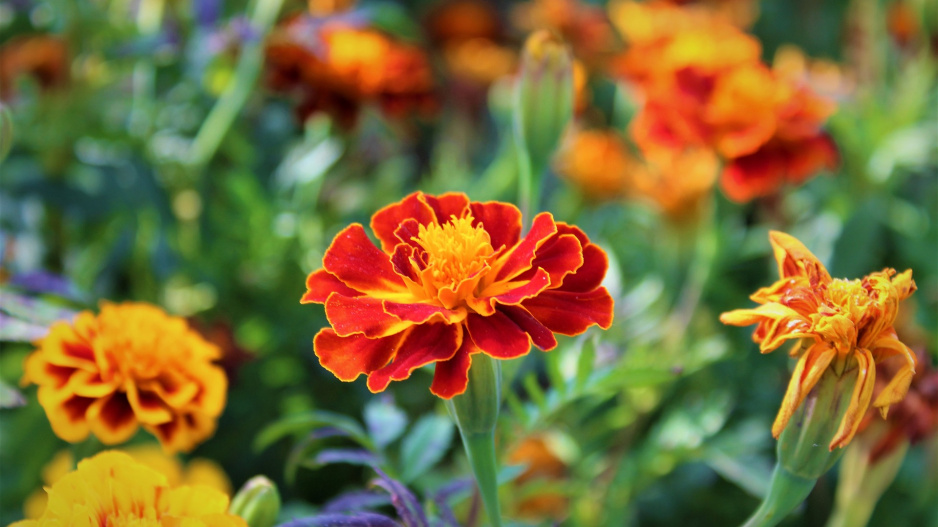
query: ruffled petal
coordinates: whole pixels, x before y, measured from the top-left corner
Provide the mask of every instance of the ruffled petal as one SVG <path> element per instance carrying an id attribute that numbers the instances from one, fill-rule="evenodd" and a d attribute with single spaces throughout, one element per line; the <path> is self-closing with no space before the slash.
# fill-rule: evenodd
<path id="1" fill-rule="evenodd" d="M 844 447 L 851 441 L 869 407 L 874 388 L 876 370 L 872 355 L 866 350 L 861 348 L 855 350 L 854 355 L 858 363 L 858 376 L 849 405 L 838 430 L 835 434 L 829 446 L 830 451 L 837 447 Z"/>
<path id="2" fill-rule="evenodd" d="M 831 348 L 824 348 L 819 345 L 808 350 L 800 357 L 793 372 L 781 406 L 772 427 L 773 436 L 777 439 L 787 425 L 791 417 L 822 376 L 832 360 L 836 355 L 836 351 Z"/>
<path id="3" fill-rule="evenodd" d="M 513 305 L 518 304 L 527 299 L 533 298 L 545 291 L 551 284 L 548 272 L 542 269 L 538 269 L 533 276 L 524 281 L 496 283 L 482 291 L 479 296 L 481 302 L 487 302 L 493 309 L 496 303 L 507 305 Z M 492 310 L 487 310 L 479 313 L 486 315 L 490 314 Z M 469 304 L 475 308 L 477 304 Z"/>
<path id="4" fill-rule="evenodd" d="M 547 290 L 535 297 L 524 301 L 520 304 L 541 323 L 555 333 L 571 336 L 581 334 L 594 324 L 606 330 L 611 326 L 613 318 L 613 300 L 605 288 L 601 287 L 593 291 L 587 292 L 574 292 Z"/>
<path id="5" fill-rule="evenodd" d="M 155 425 L 167 422 L 173 418 L 172 413 L 156 392 L 148 391 L 142 391 L 133 383 L 128 383 L 127 388 L 127 400 L 137 420 L 142 423 Z"/>
<path id="6" fill-rule="evenodd" d="M 309 303 L 325 303 L 329 296 L 334 292 L 347 297 L 357 297 L 362 295 L 362 293 L 350 288 L 335 276 L 324 269 L 320 269 L 311 273 L 307 278 L 306 285 L 307 291 L 302 297 L 300 302 L 304 304 Z"/>
<path id="7" fill-rule="evenodd" d="M 386 298 L 407 293 L 407 289 L 401 277 L 394 271 L 388 255 L 382 252 L 369 239 L 361 225 L 353 224 L 342 231 L 337 235 L 326 252 L 323 261 L 324 269 L 333 275 L 348 287 L 374 297 Z"/>
<path id="8" fill-rule="evenodd" d="M 519 327 L 528 334 L 533 344 L 543 351 L 548 351 L 556 347 L 557 341 L 551 330 L 541 323 L 525 309 L 519 306 L 504 305 L 497 309 L 506 315 Z"/>
<path id="9" fill-rule="evenodd" d="M 550 238 L 539 248 L 533 261 L 531 270 L 521 275 L 515 279 L 523 279 L 537 269 L 545 270 L 549 276 L 550 288 L 555 289 L 561 287 L 565 277 L 573 273 L 583 265 L 584 260 L 581 246 L 579 240 L 572 234 L 560 235 L 558 234 Z"/>
<path id="10" fill-rule="evenodd" d="M 608 269 L 608 259 L 606 254 L 600 247 L 591 243 L 584 233 L 579 229 L 562 223 L 558 223 L 558 233 L 571 234 L 576 236 L 582 247 L 583 264 L 573 273 L 564 277 L 562 285 L 560 289 L 566 291 L 591 291 L 600 287 Z"/>
<path id="11" fill-rule="evenodd" d="M 794 237 L 779 231 L 770 231 L 769 236 L 781 278 L 798 277 L 814 277 L 824 283 L 831 282 L 831 277 L 825 268 L 813 253 Z"/>
<path id="12" fill-rule="evenodd" d="M 386 206 L 375 213 L 371 218 L 370 227 L 380 242 L 382 250 L 386 253 L 390 253 L 395 246 L 402 241 L 395 234 L 402 222 L 411 218 L 421 225 L 427 225 L 433 222 L 436 218 L 433 210 L 423 198 L 423 194 L 418 191 L 409 195 L 399 202 Z"/>
<path id="13" fill-rule="evenodd" d="M 385 366 L 394 356 L 400 342 L 407 332 L 387 337 L 372 339 L 359 334 L 346 337 L 339 336 L 330 328 L 323 328 L 314 339 L 314 351 L 322 366 L 343 381 L 353 381 L 361 374 L 367 374 Z"/>
<path id="14" fill-rule="evenodd" d="M 437 221 L 442 224 L 450 220 L 452 216 L 458 217 L 462 217 L 468 209 L 470 202 L 466 194 L 458 192 L 451 192 L 436 196 L 421 193 L 422 198 L 433 210 L 436 216 Z"/>
<path id="15" fill-rule="evenodd" d="M 385 311 L 405 321 L 415 324 L 421 324 L 433 321 L 436 322 L 442 321 L 450 324 L 455 324 L 460 322 L 466 318 L 466 308 L 459 308 L 452 310 L 430 304 L 416 303 L 406 304 L 384 301 L 384 307 Z"/>
<path id="16" fill-rule="evenodd" d="M 531 228 L 525 237 L 507 253 L 500 258 L 498 263 L 493 267 L 493 271 L 497 270 L 493 282 L 507 281 L 522 273 L 530 268 L 539 247 L 549 238 L 557 232 L 557 227 L 551 214 L 546 212 L 536 215 Z"/>
<path id="17" fill-rule="evenodd" d="M 450 399 L 465 392 L 468 384 L 468 374 L 472 363 L 471 354 L 481 352 L 474 344 L 469 336 L 464 334 L 462 345 L 454 356 L 450 359 L 437 362 L 435 369 L 433 381 L 430 388 L 431 393 L 445 399 Z"/>
<path id="18" fill-rule="evenodd" d="M 432 363 L 451 359 L 461 346 L 463 338 L 462 325 L 434 324 L 424 324 L 406 332 L 406 336 L 399 346 L 398 352 L 391 363 L 369 374 L 367 384 L 370 391 L 377 393 L 385 390 L 392 380 L 400 381 L 409 378 L 413 370 Z"/>
<path id="19" fill-rule="evenodd" d="M 475 221 L 473 226 L 481 224 L 490 237 L 491 245 L 496 251 L 503 247 L 512 247 L 519 241 L 522 225 L 522 216 L 520 210 L 512 204 L 492 201 L 483 203 L 474 202 L 469 206 Z"/>
<path id="20" fill-rule="evenodd" d="M 369 297 L 358 297 L 352 298 L 333 293 L 325 303 L 325 313 L 336 334 L 341 337 L 360 333 L 369 338 L 380 338 L 399 333 L 411 326 L 413 322 L 403 320 L 386 311 L 382 300 Z"/>
<path id="21" fill-rule="evenodd" d="M 511 318 L 497 310 L 492 316 L 482 316 L 475 314 L 470 314 L 467 318 L 466 323 L 469 334 L 477 347 L 490 356 L 500 359 L 511 359 L 527 354 L 530 349 L 531 344 L 527 334 Z"/>
<path id="22" fill-rule="evenodd" d="M 73 443 L 83 440 L 88 436 L 90 429 L 87 419 L 87 410 L 97 399 L 76 396 L 56 390 L 50 386 L 40 386 L 37 394 L 39 403 L 44 409 L 53 430 L 57 436 L 66 441 Z"/>
<path id="23" fill-rule="evenodd" d="M 125 393 L 117 392 L 109 396 L 97 399 L 87 410 L 87 418 L 92 432 L 105 444 L 115 444 L 122 443 L 130 439 L 138 429 L 138 421 Z"/>

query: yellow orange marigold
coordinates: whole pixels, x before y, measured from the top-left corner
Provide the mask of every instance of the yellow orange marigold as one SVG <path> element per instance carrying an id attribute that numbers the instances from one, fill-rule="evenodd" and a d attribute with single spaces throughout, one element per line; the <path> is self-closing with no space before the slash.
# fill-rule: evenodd
<path id="1" fill-rule="evenodd" d="M 376 247 L 359 224 L 352 224 L 337 235 L 323 257 L 323 268 L 308 275 L 303 303 L 322 303 L 331 326 L 317 333 L 313 346 L 322 366 L 342 380 L 350 382 L 362 374 L 368 375 L 367 387 L 374 392 L 384 391 L 391 381 L 407 379 L 416 368 L 435 363 L 435 373 L 430 392 L 447 399 L 465 392 L 473 354 L 482 353 L 498 359 L 511 359 L 528 353 L 532 344 L 545 351 L 558 345 L 554 334 L 577 335 L 596 325 L 607 329 L 612 323 L 613 299 L 601 284 L 608 265 L 606 254 L 577 227 L 555 222 L 549 212 L 537 215 L 528 234 L 521 236 L 521 213 L 514 205 L 497 202 L 470 202 L 466 194 L 454 193 L 432 196 L 417 192 L 375 213 L 370 224 L 381 245 Z"/>
<path id="2" fill-rule="evenodd" d="M 246 522 L 240 517 L 227 513 L 229 499 L 227 495 L 213 488 L 202 486 L 188 486 L 172 487 L 165 476 L 121 452 L 107 451 L 80 462 L 76 470 L 65 475 L 47 489 L 48 503 L 40 518 L 15 522 L 11 527 L 91 526 L 95 525 L 120 526 L 137 525 L 211 527 L 247 527 Z"/>
<path id="3" fill-rule="evenodd" d="M 740 326 L 758 324 L 753 336 L 763 353 L 770 352 L 790 340 L 796 341 L 789 354 L 798 360 L 781 407 L 772 428 L 773 436 L 778 437 L 796 410 L 824 373 L 830 371 L 839 376 L 856 376 L 857 380 L 846 412 L 829 446 L 831 450 L 849 444 L 870 405 L 879 408 L 884 418 L 890 406 L 902 400 L 907 392 L 915 371 L 916 359 L 911 350 L 899 340 L 893 326 L 901 303 L 916 290 L 910 269 L 898 275 L 892 268 L 872 273 L 861 280 L 833 279 L 825 268 L 800 241 L 784 233 L 772 231 L 770 237 L 781 278 L 772 285 L 757 291 L 750 297 L 761 306 L 723 313 L 720 318 L 723 323 Z M 899 361 L 897 369 L 874 400 L 873 395 L 877 372 L 876 365 L 891 359 Z"/>
<path id="4" fill-rule="evenodd" d="M 143 303 L 103 304 L 99 315 L 86 311 L 80 313 L 72 324 L 61 322 L 52 326 L 48 335 L 37 343 L 38 349 L 25 360 L 23 383 L 39 385 L 38 397 L 56 434 L 68 442 L 79 442 L 92 433 L 105 444 L 116 444 L 126 441 L 142 426 L 157 437 L 167 451 L 189 451 L 212 434 L 226 401 L 227 379 L 223 370 L 212 362 L 220 357 L 219 349 L 206 341 L 181 318 L 170 316 L 157 307 Z"/>

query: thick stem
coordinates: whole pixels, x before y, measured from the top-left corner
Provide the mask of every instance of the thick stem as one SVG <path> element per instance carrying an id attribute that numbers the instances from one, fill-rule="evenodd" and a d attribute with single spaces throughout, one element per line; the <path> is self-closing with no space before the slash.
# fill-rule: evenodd
<path id="1" fill-rule="evenodd" d="M 519 166 L 518 179 L 519 184 L 518 193 L 519 204 L 522 216 L 523 228 L 523 232 L 526 232 L 530 226 L 532 219 L 533 182 L 534 176 L 532 167 L 531 158 L 527 150 L 522 146 L 517 149 L 517 153 Z"/>
<path id="2" fill-rule="evenodd" d="M 466 392 L 445 402 L 457 425 L 492 527 L 502 527 L 498 494 L 497 467 L 494 437 L 501 397 L 501 374 L 499 362 L 483 353 L 474 355 Z"/>
<path id="3" fill-rule="evenodd" d="M 776 465 L 770 485 L 769 491 L 760 506 L 746 522 L 742 527 L 772 527 L 778 524 L 808 496 L 816 483 L 816 479 L 805 479 L 790 473 L 779 465 Z"/>

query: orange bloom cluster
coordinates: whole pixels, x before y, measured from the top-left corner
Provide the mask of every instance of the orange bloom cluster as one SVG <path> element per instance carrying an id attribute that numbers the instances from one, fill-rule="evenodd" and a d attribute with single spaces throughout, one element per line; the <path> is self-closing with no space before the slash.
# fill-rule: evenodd
<path id="1" fill-rule="evenodd" d="M 568 469 L 566 463 L 559 457 L 546 438 L 538 436 L 533 436 L 525 439 L 508 454 L 508 463 L 514 465 L 526 465 L 525 469 L 511 484 L 520 491 L 528 482 L 561 482 L 567 477 Z M 549 490 L 521 500 L 517 504 L 516 514 L 520 517 L 536 520 L 552 519 L 559 521 L 567 515 L 569 508 L 569 499 L 561 493 Z"/>
<path id="2" fill-rule="evenodd" d="M 628 146 L 616 131 L 608 130 L 586 130 L 576 132 L 558 155 L 555 166 L 557 173 L 578 187 L 591 199 L 616 199 L 624 197 L 648 201 L 658 207 L 666 216 L 676 221 L 693 217 L 714 186 L 718 169 L 717 158 L 710 150 L 701 148 L 672 151 L 653 150 L 645 153 L 645 159 L 638 159 L 629 152 Z"/>
<path id="3" fill-rule="evenodd" d="M 760 62 L 761 47 L 758 41 L 740 30 L 721 16 L 697 7 L 684 8 L 661 2 L 638 3 L 622 1 L 612 7 L 613 19 L 630 45 L 615 66 L 618 73 L 637 84 L 645 99 L 643 107 L 632 123 L 632 136 L 643 150 L 695 147 L 711 148 L 727 161 L 721 179 L 721 187 L 731 200 L 742 202 L 774 193 L 785 183 L 799 184 L 822 168 L 835 168 L 838 162 L 837 148 L 820 127 L 833 110 L 832 104 L 816 95 L 806 87 L 777 74 Z"/>
<path id="4" fill-rule="evenodd" d="M 406 380 L 416 368 L 435 363 L 435 373 L 430 392 L 447 399 L 465 392 L 473 353 L 483 353 L 502 360 L 526 355 L 532 344 L 545 351 L 557 346 L 554 334 L 577 335 L 594 324 L 607 329 L 612 323 L 613 300 L 601 284 L 608 266 L 606 255 L 577 227 L 555 222 L 549 212 L 537 215 L 528 234 L 521 236 L 522 213 L 513 205 L 499 202 L 470 202 L 465 194 L 455 193 L 433 196 L 417 192 L 373 214 L 371 228 L 380 242 L 380 249 L 371 242 L 362 226 L 356 223 L 339 232 L 324 255 L 323 268 L 309 274 L 302 303 L 323 303 L 331 328 L 322 329 L 314 339 L 314 348 L 322 366 L 344 381 L 353 381 L 361 374 L 368 375 L 367 387 L 373 392 L 383 391 L 392 380 Z"/>
<path id="5" fill-rule="evenodd" d="M 829 371 L 839 376 L 856 375 L 857 379 L 848 408 L 829 448 L 846 446 L 852 439 L 871 403 L 885 416 L 890 406 L 901 401 L 907 392 L 916 367 L 916 359 L 910 349 L 899 340 L 893 326 L 901 303 L 917 289 L 909 270 L 897 275 L 893 268 L 872 273 L 861 280 L 832 279 L 826 269 L 804 245 L 788 234 L 772 231 L 770 237 L 781 278 L 771 286 L 756 291 L 751 297 L 760 307 L 723 313 L 720 318 L 723 323 L 740 326 L 758 324 L 753 336 L 764 354 L 791 340 L 797 341 L 789 354 L 799 359 L 780 410 L 772 429 L 774 437 L 778 437 L 798 407 L 823 375 Z M 894 358 L 901 363 L 874 400 L 873 395 L 877 372 L 876 366 Z"/>
<path id="6" fill-rule="evenodd" d="M 0 48 L 0 99 L 7 100 L 12 99 L 14 82 L 21 76 L 32 76 L 43 90 L 48 90 L 63 86 L 69 79 L 69 55 L 66 43 L 61 38 L 45 35 L 19 37 L 4 43 Z"/>
<path id="7" fill-rule="evenodd" d="M 527 34 L 540 29 L 547 29 L 555 32 L 571 45 L 574 56 L 583 61 L 591 68 L 601 66 L 614 50 L 616 43 L 612 28 L 605 13 L 600 8 L 575 0 L 531 0 L 515 7 L 511 14 L 513 25 Z"/>
<path id="8" fill-rule="evenodd" d="M 425 19 L 427 31 L 435 47 L 441 51 L 444 62 L 451 75 L 458 81 L 464 81 L 486 87 L 500 78 L 517 70 L 518 52 L 504 42 L 502 25 L 497 12 L 491 4 L 480 0 L 457 0 L 444 3 L 431 10 Z"/>
<path id="9" fill-rule="evenodd" d="M 229 498 L 223 493 L 208 486 L 171 486 L 163 474 L 121 452 L 107 451 L 80 462 L 76 470 L 65 475 L 47 489 L 48 503 L 40 518 L 16 522 L 10 527 L 38 527 L 68 525 L 144 525 L 208 527 L 247 527 L 247 523 L 240 517 L 227 513 Z"/>
<path id="10" fill-rule="evenodd" d="M 61 322 L 52 326 L 48 335 L 37 343 L 38 349 L 25 360 L 23 383 L 39 384 L 38 397 L 56 434 L 68 442 L 79 442 L 92 433 L 105 444 L 118 444 L 131 438 L 140 426 L 154 434 L 167 451 L 189 451 L 212 434 L 226 401 L 227 379 L 222 368 L 212 363 L 220 357 L 219 349 L 206 341 L 181 318 L 170 316 L 157 307 L 142 303 L 105 304 L 97 316 L 87 311 L 81 312 L 72 324 Z"/>
<path id="11" fill-rule="evenodd" d="M 274 90 L 294 96 L 298 101 L 297 112 L 301 120 L 318 111 L 328 112 L 346 127 L 354 124 L 360 105 L 368 103 L 378 104 L 388 117 L 401 117 L 411 112 L 428 113 L 436 108 L 435 81 L 425 52 L 418 47 L 397 41 L 379 31 L 368 28 L 359 28 L 339 23 L 325 23 L 307 16 L 300 16 L 284 21 L 271 36 L 266 48 L 267 85 Z"/>

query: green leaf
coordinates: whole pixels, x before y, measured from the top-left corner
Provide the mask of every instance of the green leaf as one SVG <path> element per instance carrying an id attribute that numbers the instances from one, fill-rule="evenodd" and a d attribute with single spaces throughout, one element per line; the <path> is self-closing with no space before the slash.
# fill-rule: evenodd
<path id="1" fill-rule="evenodd" d="M 405 482 L 410 482 L 423 474 L 439 461 L 447 451 L 452 441 L 454 427 L 452 421 L 447 417 L 439 415 L 428 415 L 418 420 L 413 429 L 404 439 L 402 443 L 401 459 L 403 468 L 401 479 Z"/>
<path id="2" fill-rule="evenodd" d="M 358 422 L 346 416 L 326 411 L 313 411 L 307 413 L 285 417 L 269 425 L 259 432 L 255 439 L 254 449 L 258 451 L 265 449 L 273 443 L 287 435 L 307 431 L 320 426 L 332 426 L 345 432 L 353 439 L 366 448 L 374 450 L 374 443 Z"/>
<path id="3" fill-rule="evenodd" d="M 407 415 L 387 398 L 375 398 L 364 407 L 364 418 L 369 434 L 377 448 L 382 449 L 397 439 L 404 431 L 408 422 Z"/>

